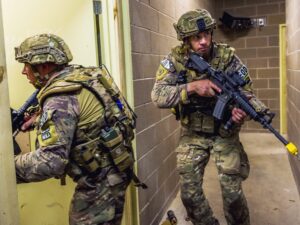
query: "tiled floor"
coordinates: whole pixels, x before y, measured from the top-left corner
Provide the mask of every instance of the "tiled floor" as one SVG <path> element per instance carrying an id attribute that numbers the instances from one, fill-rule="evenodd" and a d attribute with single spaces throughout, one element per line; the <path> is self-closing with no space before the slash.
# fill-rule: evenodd
<path id="1" fill-rule="evenodd" d="M 250 211 L 252 225 L 300 225 L 300 203 L 299 196 L 290 167 L 286 151 L 284 147 L 272 134 L 266 133 L 242 133 L 241 139 L 249 158 L 251 165 L 251 172 L 249 178 L 243 183 L 243 187 L 248 203 Z M 205 172 L 204 185 L 205 193 L 215 214 L 221 225 L 226 225 L 226 223 L 222 209 L 222 202 L 219 184 L 217 179 L 215 166 L 211 160 Z M 178 220 L 178 225 L 190 225 L 193 223 L 185 221 L 186 214 L 178 194 L 169 208 L 174 211 Z"/>

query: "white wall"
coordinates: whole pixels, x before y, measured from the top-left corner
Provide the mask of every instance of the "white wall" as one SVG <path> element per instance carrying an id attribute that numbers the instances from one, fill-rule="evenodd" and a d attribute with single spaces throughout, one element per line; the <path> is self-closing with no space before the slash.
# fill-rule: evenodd
<path id="1" fill-rule="evenodd" d="M 33 89 L 24 76 L 20 77 L 22 66 L 14 60 L 14 47 L 19 45 L 24 39 L 30 36 L 41 33 L 53 33 L 63 38 L 70 48 L 74 58 L 71 63 L 96 66 L 96 46 L 94 31 L 94 25 L 92 0 L 2 0 L 3 8 L 3 19 L 4 27 L 7 70 L 9 78 L 11 104 L 16 107 L 20 105 L 31 93 Z M 15 90 L 22 91 L 22 95 L 19 97 Z"/>
<path id="2" fill-rule="evenodd" d="M 15 108 L 19 108 L 33 91 L 33 87 L 29 84 L 25 76 L 21 76 L 22 65 L 16 62 L 14 58 L 14 47 L 19 45 L 24 39 L 30 36 L 41 33 L 53 33 L 63 38 L 69 46 L 73 54 L 74 60 L 70 63 L 95 66 L 96 64 L 96 54 L 92 0 L 2 0 L 3 23 L 4 29 L 6 58 L 10 100 L 11 106 Z M 19 204 L 20 216 L 20 225 L 32 225 L 51 224 L 68 225 L 68 218 L 69 202 L 74 190 L 74 184 L 69 180 L 67 186 L 60 186 L 59 180 L 52 179 L 47 181 L 39 183 L 25 184 L 18 185 Z"/>

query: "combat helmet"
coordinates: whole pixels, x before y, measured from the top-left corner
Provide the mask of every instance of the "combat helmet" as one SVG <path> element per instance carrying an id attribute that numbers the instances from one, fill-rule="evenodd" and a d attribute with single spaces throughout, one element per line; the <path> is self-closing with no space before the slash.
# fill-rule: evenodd
<path id="1" fill-rule="evenodd" d="M 20 46 L 15 48 L 15 58 L 18 62 L 23 63 L 28 63 L 32 65 L 40 64 L 44 63 L 51 62 L 58 65 L 62 65 L 70 62 L 73 58 L 68 46 L 64 41 L 64 40 L 57 36 L 52 34 L 40 34 L 28 38 L 23 41 Z"/>
<path id="2" fill-rule="evenodd" d="M 174 27 L 177 33 L 177 39 L 181 41 L 185 38 L 193 35 L 197 34 L 206 30 L 214 29 L 216 27 L 216 23 L 209 12 L 207 10 L 203 9 L 198 9 L 190 11 L 189 11 L 184 14 L 179 18 L 178 22 L 173 24 Z"/>

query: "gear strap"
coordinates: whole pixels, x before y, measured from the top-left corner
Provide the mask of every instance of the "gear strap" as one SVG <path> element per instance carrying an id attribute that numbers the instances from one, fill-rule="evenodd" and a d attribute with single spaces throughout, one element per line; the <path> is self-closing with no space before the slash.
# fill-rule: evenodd
<path id="1" fill-rule="evenodd" d="M 134 186 L 139 187 L 141 187 L 143 189 L 147 189 L 148 187 L 145 183 L 141 182 L 139 178 L 137 176 L 133 171 L 133 170 L 128 171 L 130 172 L 129 177 L 130 175 L 134 183 Z"/>
<path id="2" fill-rule="evenodd" d="M 103 106 L 105 110 L 107 108 L 107 104 L 106 106 L 105 102 L 100 95 L 95 89 L 85 82 L 73 81 L 74 82 L 79 83 L 85 88 L 89 90 L 99 101 Z M 140 180 L 134 172 L 133 169 L 127 169 L 127 173 L 132 179 L 136 187 L 140 187 L 144 189 L 146 189 L 149 187 L 144 183 L 140 181 Z M 111 157 L 112 164 L 115 168 L 115 169 L 119 171 L 118 167 L 115 164 L 113 158 L 112 152 L 108 150 L 109 151 L 105 151 L 109 156 L 110 159 Z M 104 87 L 105 88 L 109 88 L 112 90 L 111 86 L 110 86 L 106 80 L 106 82 L 102 82 L 105 80 L 104 78 L 101 80 L 100 81 Z M 104 119 L 107 125 L 109 124 L 107 119 L 105 115 L 104 115 Z M 125 118 L 116 118 L 121 121 Z M 101 75 L 100 77 L 102 77 Z M 107 113 L 103 113 L 105 114 Z M 99 77 L 98 78 L 99 80 Z M 103 84 L 104 83 L 106 84 Z"/>

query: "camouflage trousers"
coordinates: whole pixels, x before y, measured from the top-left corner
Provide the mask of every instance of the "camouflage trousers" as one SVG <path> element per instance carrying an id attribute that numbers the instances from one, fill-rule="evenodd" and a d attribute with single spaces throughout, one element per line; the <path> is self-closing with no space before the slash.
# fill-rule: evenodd
<path id="1" fill-rule="evenodd" d="M 86 179 L 85 177 L 79 179 L 71 204 L 70 210 L 69 225 L 120 225 L 121 223 L 125 199 L 125 193 L 130 181 L 125 173 L 117 173 L 113 171 L 115 170 L 110 170 L 107 176 L 101 179 L 97 180 Z"/>
<path id="2" fill-rule="evenodd" d="M 239 139 L 238 134 L 231 137 L 223 138 L 219 136 L 212 136 L 196 134 L 190 131 L 185 131 L 181 137 L 179 145 L 177 149 L 177 167 L 180 175 L 181 197 L 183 203 L 187 211 L 188 216 L 195 225 L 219 225 L 218 221 L 213 215 L 213 213 L 205 196 L 202 188 L 203 182 L 204 171 L 211 155 L 215 162 L 218 172 L 218 176 L 222 191 L 223 205 L 224 212 L 228 225 L 250 225 L 249 213 L 246 200 L 242 190 L 241 182 L 248 177 L 250 168 L 247 156 Z"/>

